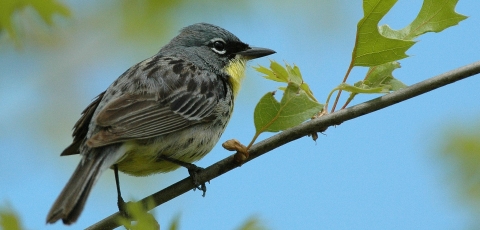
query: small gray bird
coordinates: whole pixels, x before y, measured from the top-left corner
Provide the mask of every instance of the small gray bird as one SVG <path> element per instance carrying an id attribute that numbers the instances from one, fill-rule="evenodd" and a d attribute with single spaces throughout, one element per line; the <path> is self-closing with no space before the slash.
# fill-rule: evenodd
<path id="1" fill-rule="evenodd" d="M 232 114 L 234 102 L 243 78 L 247 61 L 275 53 L 270 49 L 250 47 L 227 30 L 211 24 L 199 23 L 185 28 L 155 55 L 131 67 L 116 80 L 85 109 L 74 127 L 73 136 L 73 143 L 62 152 L 61 156 L 77 154 L 81 154 L 82 158 L 79 164 L 47 215 L 47 223 L 54 223 L 61 218 L 66 225 L 76 221 L 81 213 L 91 189 L 105 169 L 113 168 L 118 179 L 117 170 L 135 176 L 143 176 L 171 171 L 179 167 L 182 162 L 189 163 L 197 161 L 210 152 L 221 136 Z"/>

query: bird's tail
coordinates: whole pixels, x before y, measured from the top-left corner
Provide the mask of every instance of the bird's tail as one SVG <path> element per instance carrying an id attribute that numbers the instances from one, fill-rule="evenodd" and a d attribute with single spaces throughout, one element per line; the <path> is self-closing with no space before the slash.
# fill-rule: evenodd
<path id="1" fill-rule="evenodd" d="M 125 153 L 125 149 L 120 145 L 112 145 L 99 148 L 90 149 L 89 153 L 85 154 L 70 178 L 50 210 L 47 216 L 47 223 L 52 224 L 61 219 L 64 224 L 71 224 L 75 222 L 81 214 L 91 190 L 93 186 L 100 176 L 102 172 L 114 165 Z"/>
<path id="2" fill-rule="evenodd" d="M 81 213 L 92 188 L 102 172 L 112 165 L 105 165 L 111 163 L 105 161 L 109 154 L 98 154 L 96 157 L 90 157 L 84 156 L 66 185 L 54 203 L 47 216 L 47 223 L 54 223 L 61 218 L 64 224 L 72 224 L 77 220 Z"/>

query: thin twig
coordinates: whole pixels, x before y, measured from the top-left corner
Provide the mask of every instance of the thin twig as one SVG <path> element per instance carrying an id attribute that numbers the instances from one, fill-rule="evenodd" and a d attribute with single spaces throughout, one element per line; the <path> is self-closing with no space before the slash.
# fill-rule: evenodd
<path id="1" fill-rule="evenodd" d="M 341 110 L 309 121 L 300 125 L 279 133 L 252 146 L 249 151 L 251 157 L 242 164 L 244 164 L 270 151 L 283 145 L 312 133 L 324 130 L 330 126 L 338 124 L 384 108 L 409 99 L 441 87 L 474 75 L 480 73 L 480 61 L 445 73 L 397 91 L 352 107 Z M 195 186 L 190 178 L 186 178 L 164 189 L 141 200 L 144 206 L 147 207 L 146 201 L 152 199 L 155 203 L 155 207 L 193 189 Z M 234 159 L 234 154 L 210 166 L 198 174 L 198 182 L 204 183 L 213 179 L 239 166 Z M 112 229 L 119 226 L 114 219 L 120 215 L 118 212 L 87 228 L 89 230 L 108 229 Z"/>

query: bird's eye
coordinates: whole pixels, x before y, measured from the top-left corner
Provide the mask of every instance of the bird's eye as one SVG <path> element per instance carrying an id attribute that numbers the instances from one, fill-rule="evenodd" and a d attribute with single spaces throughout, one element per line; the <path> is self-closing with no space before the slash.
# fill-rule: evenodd
<path id="1" fill-rule="evenodd" d="M 212 50 L 216 52 L 216 53 L 223 54 L 226 52 L 225 47 L 225 43 L 222 41 L 216 41 L 212 43 L 214 44 L 213 45 Z"/>

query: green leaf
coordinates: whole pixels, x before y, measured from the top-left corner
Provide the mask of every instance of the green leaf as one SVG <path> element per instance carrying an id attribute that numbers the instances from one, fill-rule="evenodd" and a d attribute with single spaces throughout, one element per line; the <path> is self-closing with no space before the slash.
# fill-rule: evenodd
<path id="1" fill-rule="evenodd" d="M 378 28 L 378 23 L 393 6 L 397 0 L 363 0 L 364 17 L 359 22 L 357 26 L 357 39 L 352 56 L 353 66 L 374 66 L 393 61 L 399 60 L 409 56 L 405 52 L 412 46 L 416 43 L 415 42 L 389 38 L 381 35 Z"/>
<path id="2" fill-rule="evenodd" d="M 288 83 L 292 82 L 300 86 L 301 89 L 305 91 L 305 92 L 313 101 L 317 101 L 309 87 L 303 80 L 302 75 L 298 66 L 294 65 L 285 64 L 285 68 L 276 61 L 271 60 L 270 69 L 262 66 L 252 67 L 257 71 L 266 75 L 262 76 L 267 79 L 279 82 L 283 82 Z M 280 90 L 284 91 L 286 87 L 279 87 Z"/>
<path id="3" fill-rule="evenodd" d="M 0 229 L 9 230 L 20 230 L 24 229 L 21 224 L 20 218 L 18 216 L 14 211 L 8 210 L 0 210 Z"/>
<path id="4" fill-rule="evenodd" d="M 461 21 L 466 19 L 468 17 L 455 12 L 455 7 L 459 0 L 424 0 L 422 7 L 418 15 L 411 24 L 410 24 L 398 32 L 406 36 L 401 39 L 413 39 L 418 36 L 428 32 L 440 32 L 449 27 L 456 25 Z"/>
<path id="5" fill-rule="evenodd" d="M 168 229 L 171 230 L 179 230 L 180 220 L 180 216 L 178 213 L 173 219 Z"/>
<path id="6" fill-rule="evenodd" d="M 451 178 L 449 180 L 452 184 L 453 188 L 457 189 L 464 201 L 475 208 L 480 208 L 480 123 L 476 122 L 468 121 L 462 123 L 451 121 L 448 122 L 453 122 L 448 129 L 445 130 L 443 140 L 438 140 L 438 143 L 441 143 L 440 147 L 442 151 L 435 150 L 433 151 L 438 152 L 446 159 L 445 165 L 448 165 L 450 170 L 446 170 Z"/>
<path id="7" fill-rule="evenodd" d="M 396 91 L 400 89 L 406 88 L 408 86 L 402 82 L 401 81 L 397 79 L 392 77 L 393 78 L 389 80 L 390 87 L 391 85 L 390 91 Z"/>
<path id="8" fill-rule="evenodd" d="M 128 219 L 124 217 L 120 217 L 117 219 L 118 223 L 124 226 L 128 229 L 133 230 L 156 230 L 160 229 L 160 226 L 152 214 L 150 214 L 147 210 L 154 208 L 154 203 L 153 199 L 148 202 L 146 209 L 140 202 L 130 202 L 126 203 L 126 209 L 128 213 L 135 220 L 134 224 Z"/>
<path id="9" fill-rule="evenodd" d="M 245 221 L 241 226 L 236 229 L 238 230 L 265 230 L 267 229 L 259 219 L 255 217 L 251 217 Z"/>
<path id="10" fill-rule="evenodd" d="M 365 80 L 358 82 L 354 84 L 355 86 L 359 85 L 363 85 L 366 87 L 373 88 L 378 87 L 382 87 L 390 91 L 394 91 L 406 87 L 402 82 L 394 78 L 392 73 L 395 69 L 400 68 L 400 63 L 396 62 L 390 62 L 378 66 L 370 67 Z"/>
<path id="11" fill-rule="evenodd" d="M 254 123 L 256 128 L 256 132 L 259 133 L 266 131 L 266 130 L 270 124 L 270 123 L 274 122 L 274 120 L 278 113 L 281 107 L 280 103 L 274 98 L 275 92 L 269 92 L 263 96 L 257 104 L 254 111 Z"/>
<path id="12" fill-rule="evenodd" d="M 32 7 L 40 16 L 45 23 L 49 25 L 53 25 L 53 15 L 58 14 L 67 17 L 71 16 L 70 10 L 65 6 L 54 0 L 2 0 L 0 4 L 0 31 L 1 33 L 4 29 L 14 41 L 19 42 L 17 34 L 17 29 L 12 22 L 13 15 L 17 12 L 23 10 L 27 7 Z"/>
<path id="13" fill-rule="evenodd" d="M 324 106 L 316 102 L 311 100 L 305 91 L 301 90 L 299 86 L 294 83 L 289 83 L 280 102 L 277 101 L 274 97 L 274 93 L 270 92 L 263 96 L 257 105 L 254 112 L 254 121 L 257 133 L 268 132 L 278 132 L 298 125 L 310 118 L 321 110 Z"/>
<path id="14" fill-rule="evenodd" d="M 288 78 L 289 82 L 293 82 L 297 84 L 297 85 L 301 85 L 304 83 L 303 80 L 300 70 L 298 67 L 299 66 L 294 65 L 293 67 L 288 64 L 286 64 L 286 69 L 288 74 Z"/>
<path id="15" fill-rule="evenodd" d="M 281 81 L 285 82 L 289 82 L 290 80 L 289 74 L 285 68 L 278 63 L 274 61 L 271 61 L 270 68 Z"/>
<path id="16" fill-rule="evenodd" d="M 283 82 L 288 83 L 289 79 L 287 70 L 282 66 L 278 63 L 274 61 L 271 61 L 270 65 L 270 69 L 262 66 L 254 67 L 253 68 L 257 71 L 266 75 L 262 76 L 267 79 L 279 82 Z"/>
<path id="17" fill-rule="evenodd" d="M 440 32 L 449 27 L 456 25 L 467 17 L 455 12 L 455 7 L 459 0 L 424 0 L 421 10 L 414 21 L 401 30 L 393 30 L 387 25 L 379 26 L 378 33 L 376 28 L 379 21 L 388 11 L 395 4 L 396 0 L 381 1 L 379 0 L 369 0 L 364 2 L 364 7 L 365 17 L 358 23 L 358 40 L 356 44 L 358 48 L 356 53 L 354 49 L 354 65 L 367 66 L 372 66 L 381 64 L 386 62 L 399 60 L 408 56 L 404 52 L 414 44 L 412 40 L 421 35 L 428 32 Z"/>
<path id="18" fill-rule="evenodd" d="M 378 66 L 370 67 L 367 75 L 364 80 L 357 82 L 352 86 L 347 84 L 343 84 L 336 88 L 350 92 L 350 95 L 348 101 L 351 101 L 357 94 L 362 93 L 370 94 L 377 93 L 386 93 L 398 90 L 407 87 L 405 84 L 393 77 L 392 73 L 395 69 L 400 68 L 400 64 L 397 62 L 390 62 Z"/>
<path id="19" fill-rule="evenodd" d="M 300 89 L 302 89 L 307 95 L 310 99 L 316 102 L 318 102 L 314 96 L 313 93 L 309 87 L 308 84 L 304 83 L 300 85 Z"/>
<path id="20" fill-rule="evenodd" d="M 335 88 L 335 90 L 341 90 L 357 94 L 362 93 L 366 94 L 381 93 L 387 93 L 389 92 L 388 89 L 387 89 L 383 87 L 375 87 L 373 88 L 362 84 L 354 85 L 353 86 L 346 83 L 341 83 L 340 85 Z"/>

